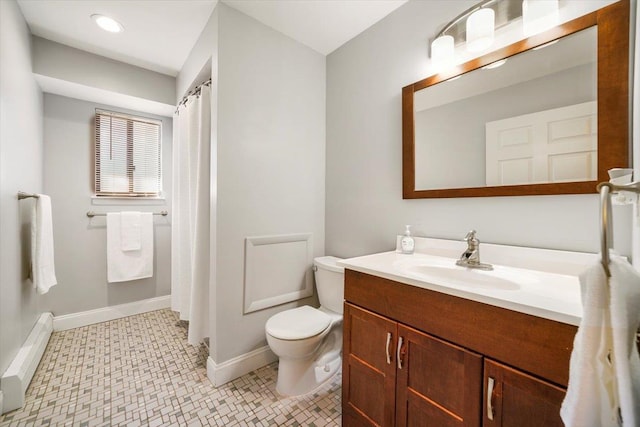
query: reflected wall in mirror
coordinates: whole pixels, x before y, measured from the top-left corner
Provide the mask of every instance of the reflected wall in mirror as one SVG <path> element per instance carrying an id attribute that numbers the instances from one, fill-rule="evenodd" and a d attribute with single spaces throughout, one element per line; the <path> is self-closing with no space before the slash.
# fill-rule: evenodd
<path id="1" fill-rule="evenodd" d="M 462 65 L 456 71 L 431 77 L 403 88 L 403 198 L 593 193 L 597 182 L 607 180 L 607 169 L 628 165 L 628 30 L 628 0 L 610 6 Z M 501 67 L 486 69 L 503 59 L 508 59 Z"/>

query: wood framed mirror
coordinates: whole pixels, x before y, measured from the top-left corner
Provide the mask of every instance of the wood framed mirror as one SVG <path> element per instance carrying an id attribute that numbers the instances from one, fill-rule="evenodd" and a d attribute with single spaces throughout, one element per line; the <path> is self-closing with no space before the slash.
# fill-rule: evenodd
<path id="1" fill-rule="evenodd" d="M 434 75 L 405 87 L 402 91 L 403 125 L 403 199 L 568 194 L 596 193 L 596 183 L 609 180 L 607 171 L 613 167 L 629 167 L 629 0 L 621 0 L 606 7 L 460 65 L 450 71 Z M 489 65 L 505 59 L 520 66 L 516 70 L 535 68 L 525 62 L 525 54 L 532 57 L 530 64 L 552 63 L 552 60 L 533 57 L 539 51 L 556 51 L 565 63 L 590 39 L 594 40 L 592 65 L 574 63 L 561 68 L 560 72 L 583 66 L 592 70 L 593 80 L 591 91 L 593 99 L 577 97 L 578 101 L 555 100 L 550 103 L 542 94 L 538 105 L 510 108 L 508 103 L 533 98 L 531 88 L 517 96 L 516 85 L 512 82 L 497 88 L 508 101 L 496 103 L 497 90 L 481 90 L 493 86 L 478 77 Z M 459 86 L 481 88 L 474 95 L 474 102 L 480 110 L 468 110 L 446 85 L 454 83 Z M 545 142 L 535 144 L 553 145 L 552 149 L 523 148 L 541 134 L 545 134 Z M 563 73 L 564 83 L 548 83 L 552 91 L 563 92 L 567 81 L 578 81 L 571 75 Z M 500 105 L 512 115 L 493 117 L 483 113 L 492 111 L 492 105 Z M 476 97 L 480 92 L 491 93 L 492 101 Z M 467 135 L 449 133 L 457 128 L 465 129 Z M 461 76 L 468 81 L 465 86 L 454 80 Z M 478 121 L 478 128 L 472 129 L 465 123 Z M 548 76 L 539 73 L 534 79 L 544 81 Z M 437 101 L 444 96 L 452 96 L 454 101 Z M 503 136 L 508 134 L 515 137 L 507 143 Z M 481 141 L 479 146 L 471 145 L 472 139 Z M 455 177 L 452 181 L 440 180 L 440 177 Z M 582 133 L 583 141 L 573 137 Z M 561 123 L 556 123 L 558 117 L 564 118 Z"/>

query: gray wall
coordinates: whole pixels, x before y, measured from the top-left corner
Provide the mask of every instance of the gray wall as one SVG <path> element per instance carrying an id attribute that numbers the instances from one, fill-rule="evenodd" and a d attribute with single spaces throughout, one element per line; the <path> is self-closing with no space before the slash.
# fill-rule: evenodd
<path id="1" fill-rule="evenodd" d="M 42 138 L 42 94 L 32 75 L 30 32 L 18 7 L 14 0 L 2 0 L 0 4 L 0 373 L 4 372 L 30 332 L 40 313 L 48 310 L 46 303 L 36 293 L 31 282 L 27 279 L 30 260 L 30 213 L 34 199 L 18 201 L 16 195 L 18 191 L 41 193 L 43 189 L 42 172 L 43 157 Z"/>
<path id="2" fill-rule="evenodd" d="M 212 240 L 211 315 L 211 358 L 220 363 L 266 345 L 264 326 L 268 318 L 277 312 L 299 305 L 316 303 L 314 297 L 243 315 L 244 259 L 244 238 L 250 236 L 312 232 L 315 256 L 324 254 L 325 115 L 325 57 L 220 2 L 209 23 L 178 77 L 179 87 L 188 87 L 199 72 L 199 65 L 212 58 L 212 118 L 213 122 L 212 151 Z"/>
<path id="3" fill-rule="evenodd" d="M 406 200 L 402 200 L 401 121 L 401 88 L 426 77 L 428 44 L 444 23 L 476 2 L 470 1 L 410 1 L 327 57 L 327 120 L 326 253 L 339 256 L 352 256 L 392 249 L 395 245 L 395 235 L 403 232 L 403 224 L 415 224 L 419 234 L 442 238 L 461 239 L 469 229 L 477 229 L 480 241 L 536 247 L 595 252 L 599 250 L 599 211 L 597 195 L 544 196 Z M 625 255 L 630 253 L 630 209 L 615 212 L 616 245 Z"/>
<path id="4" fill-rule="evenodd" d="M 304 303 L 311 303 L 309 299 L 243 315 L 244 238 L 248 236 L 312 232 L 315 256 L 324 254 L 325 106 L 325 57 L 237 11 L 221 3 L 219 7 L 218 95 L 217 204 L 216 316 L 214 322 L 217 339 L 217 353 L 214 360 L 223 361 L 265 345 L 264 325 L 269 317 L 279 311 Z"/>
<path id="5" fill-rule="evenodd" d="M 99 212 L 129 210 L 150 211 L 171 210 L 171 159 L 172 119 L 45 93 L 44 102 L 44 189 L 52 198 L 56 267 L 58 285 L 45 295 L 55 316 L 58 316 L 170 294 L 170 217 L 154 216 L 154 276 L 150 278 L 118 283 L 106 283 L 106 217 L 87 218 L 86 211 L 93 210 Z M 95 108 L 124 112 L 163 120 L 163 185 L 165 200 L 149 202 L 115 199 L 107 201 L 93 199 L 93 168 L 94 120 Z"/>
<path id="6" fill-rule="evenodd" d="M 175 104 L 176 79 L 170 76 L 87 52 L 62 44 L 38 37 L 33 35 L 34 73 L 56 79 L 75 83 L 87 87 L 94 88 L 171 105 Z"/>

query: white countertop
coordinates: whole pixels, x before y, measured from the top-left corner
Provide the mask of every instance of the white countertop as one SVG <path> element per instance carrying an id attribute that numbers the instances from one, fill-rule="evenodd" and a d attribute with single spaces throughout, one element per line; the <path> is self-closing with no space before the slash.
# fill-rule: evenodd
<path id="1" fill-rule="evenodd" d="M 597 259 L 596 255 L 567 252 L 567 272 L 546 271 L 521 267 L 527 262 L 518 262 L 517 267 L 494 263 L 494 271 L 485 271 L 455 266 L 456 258 L 450 257 L 450 251 L 443 250 L 446 256 L 434 255 L 433 243 L 440 241 L 436 239 L 425 239 L 431 249 L 431 253 L 402 254 L 394 251 L 340 260 L 337 265 L 353 270 L 406 284 L 556 321 L 577 326 L 582 318 L 582 305 L 578 272 L 582 271 Z M 502 246 L 512 256 L 520 250 L 530 259 L 536 258 L 535 265 L 540 266 L 540 259 L 550 256 L 557 265 L 564 252 L 541 249 L 521 248 Z M 500 251 L 500 245 L 491 245 L 497 255 Z M 445 275 L 430 276 L 431 271 L 441 272 Z M 493 262 L 489 259 L 481 259 L 482 262 Z M 451 240 L 443 246 L 451 246 Z M 424 246 L 424 241 L 415 247 Z"/>

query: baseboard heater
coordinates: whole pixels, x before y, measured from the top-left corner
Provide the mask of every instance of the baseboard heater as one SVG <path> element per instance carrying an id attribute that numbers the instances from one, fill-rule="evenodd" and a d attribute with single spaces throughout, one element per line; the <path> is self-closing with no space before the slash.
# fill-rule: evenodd
<path id="1" fill-rule="evenodd" d="M 0 412 L 4 413 L 23 407 L 25 402 L 25 393 L 32 379 L 36 369 L 42 357 L 53 330 L 53 314 L 48 312 L 42 314 L 34 326 L 26 340 L 8 368 L 4 373 L 0 379 L 0 386 L 3 397 Z"/>

